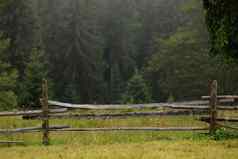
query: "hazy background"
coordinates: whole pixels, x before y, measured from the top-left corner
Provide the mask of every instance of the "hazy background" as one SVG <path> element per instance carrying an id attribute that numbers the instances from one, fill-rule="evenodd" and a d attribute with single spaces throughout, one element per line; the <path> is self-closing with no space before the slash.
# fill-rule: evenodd
<path id="1" fill-rule="evenodd" d="M 0 7 L 0 29 L 1 37 L 0 46 L 5 46 L 2 50 L 3 57 L 0 61 L 9 64 L 8 68 L 15 71 L 13 76 L 9 72 L 6 78 L 13 93 L 7 94 L 8 99 L 16 101 L 13 105 L 39 105 L 41 78 L 47 78 L 49 82 L 50 99 L 75 103 L 138 103 L 196 99 L 208 94 L 208 82 L 212 79 L 217 79 L 219 83 L 219 92 L 223 94 L 233 94 L 238 92 L 238 86 L 237 82 L 238 77 L 236 64 L 226 64 L 218 57 L 211 58 L 209 54 L 209 42 L 203 7 L 201 0 L 16 0 L 10 0 Z"/>

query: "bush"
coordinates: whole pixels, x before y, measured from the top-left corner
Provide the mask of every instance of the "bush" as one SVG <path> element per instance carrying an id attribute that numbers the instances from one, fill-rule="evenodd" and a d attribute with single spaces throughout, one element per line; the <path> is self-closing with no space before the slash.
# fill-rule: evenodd
<path id="1" fill-rule="evenodd" d="M 238 138 L 238 133 L 233 131 L 229 131 L 224 128 L 219 128 L 221 129 L 217 129 L 214 134 L 212 134 L 211 138 L 215 140 L 222 140 L 231 139 Z"/>

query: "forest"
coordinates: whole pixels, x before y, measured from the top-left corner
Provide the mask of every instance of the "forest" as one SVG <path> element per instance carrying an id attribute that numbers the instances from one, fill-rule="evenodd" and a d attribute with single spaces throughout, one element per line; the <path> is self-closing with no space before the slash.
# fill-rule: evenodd
<path id="1" fill-rule="evenodd" d="M 219 81 L 219 94 L 238 94 L 238 63 L 233 57 L 237 58 L 238 42 L 237 38 L 238 32 L 237 27 L 231 29 L 231 25 L 238 24 L 236 5 L 226 4 L 220 4 L 224 8 L 216 7 L 219 13 L 227 13 L 218 15 L 214 8 L 218 3 L 213 4 L 207 0 L 100 0 L 0 0 L 0 110 L 39 106 L 39 99 L 41 95 L 41 81 L 46 78 L 49 82 L 50 99 L 72 103 L 92 103 L 96 104 L 115 103 L 147 103 L 169 101 L 181 101 L 195 99 L 199 99 L 201 95 L 207 95 L 209 81 L 215 79 Z"/>

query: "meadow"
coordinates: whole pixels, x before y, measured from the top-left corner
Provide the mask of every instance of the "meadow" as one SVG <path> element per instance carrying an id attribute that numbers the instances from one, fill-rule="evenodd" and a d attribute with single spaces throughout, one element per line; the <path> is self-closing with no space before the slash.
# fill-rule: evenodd
<path id="1" fill-rule="evenodd" d="M 48 146 L 43 146 L 41 143 L 41 133 L 31 133 L 12 135 L 1 135 L 0 140 L 24 140 L 24 145 L 0 145 L 0 159 L 68 159 L 119 159 L 123 158 L 128 159 L 151 159 L 155 158 L 168 159 L 178 158 L 185 159 L 199 159 L 203 158 L 210 159 L 234 159 L 238 158 L 238 136 L 237 132 L 230 132 L 236 135 L 224 135 L 224 132 L 218 133 L 214 136 L 208 136 L 207 131 L 193 132 L 138 132 L 132 131 L 128 132 L 64 132 L 50 133 L 51 144 Z M 130 118 L 100 119 L 95 120 L 91 119 L 82 119 L 78 120 L 68 119 L 54 119 L 50 121 L 50 125 L 68 125 L 72 127 L 77 127 L 86 128 L 94 127 L 137 126 L 157 127 L 190 126 L 209 126 L 205 123 L 197 120 L 199 116 L 171 116 L 149 117 Z M 0 118 L 0 128 L 11 128 L 35 126 L 40 126 L 42 121 L 36 120 L 24 120 L 20 117 L 12 117 L 8 118 Z"/>

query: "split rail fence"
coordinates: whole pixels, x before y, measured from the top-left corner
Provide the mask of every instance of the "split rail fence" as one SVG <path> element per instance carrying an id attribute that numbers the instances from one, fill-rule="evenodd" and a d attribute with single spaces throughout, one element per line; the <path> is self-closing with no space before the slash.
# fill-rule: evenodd
<path id="1" fill-rule="evenodd" d="M 219 122 L 225 121 L 234 122 L 238 122 L 238 118 L 224 118 L 218 117 L 217 112 L 220 110 L 225 111 L 223 110 L 231 111 L 238 110 L 238 106 L 219 106 L 220 104 L 232 101 L 236 103 L 238 99 L 238 96 L 217 96 L 217 81 L 215 80 L 210 83 L 210 89 L 209 96 L 202 96 L 203 101 L 184 102 L 176 103 L 164 103 L 142 104 L 114 105 L 101 105 L 71 104 L 48 100 L 48 90 L 47 81 L 43 79 L 42 88 L 42 96 L 40 100 L 41 104 L 41 110 L 24 111 L 10 112 L 0 112 L 0 117 L 18 116 L 22 116 L 25 118 L 34 119 L 38 119 L 42 120 L 42 125 L 39 127 L 35 127 L 12 129 L 0 129 L 0 134 L 30 133 L 35 132 L 42 132 L 42 143 L 45 145 L 49 145 L 50 141 L 49 134 L 51 131 L 58 132 L 66 132 L 99 131 L 200 131 L 207 130 L 211 133 L 215 132 L 217 128 L 222 127 L 233 129 L 238 129 L 238 128 L 222 124 Z M 49 120 L 53 118 L 64 118 L 68 117 L 77 118 L 106 118 L 130 116 L 151 116 L 174 115 L 187 115 L 193 112 L 204 114 L 205 111 L 209 116 L 199 118 L 201 119 L 199 120 L 209 123 L 209 127 L 122 127 L 100 128 L 72 128 L 66 125 L 54 125 L 50 126 Z M 76 109 L 99 110 L 107 110 L 136 109 L 140 109 L 143 108 L 167 108 L 178 111 L 160 112 L 134 112 L 126 113 L 108 114 L 104 114 L 94 115 L 94 114 L 69 116 L 61 113 L 66 113 L 70 109 Z M 0 141 L 0 143 L 5 143 L 9 144 L 16 143 L 23 143 L 23 141 Z M 49 107 L 54 105 L 54 109 Z"/>

